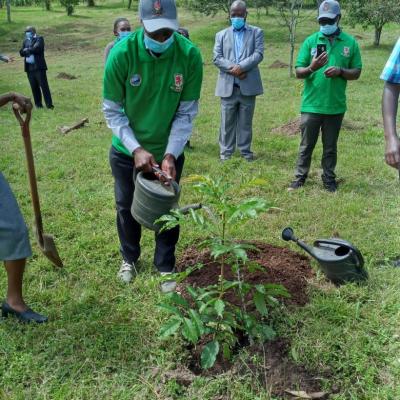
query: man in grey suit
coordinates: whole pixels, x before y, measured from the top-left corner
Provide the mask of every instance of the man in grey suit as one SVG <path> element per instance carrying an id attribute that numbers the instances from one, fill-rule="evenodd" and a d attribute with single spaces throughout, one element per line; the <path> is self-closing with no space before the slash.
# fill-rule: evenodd
<path id="1" fill-rule="evenodd" d="M 258 64 L 263 60 L 264 44 L 264 34 L 260 28 L 246 24 L 247 11 L 245 1 L 237 0 L 232 3 L 230 11 L 231 26 L 217 33 L 215 41 L 213 62 L 219 69 L 219 75 L 215 95 L 221 97 L 221 120 L 219 140 L 221 161 L 225 161 L 231 157 L 235 150 L 236 144 L 243 158 L 252 162 L 255 156 L 251 150 L 252 134 L 252 122 L 254 113 L 256 96 L 264 93 Z"/>

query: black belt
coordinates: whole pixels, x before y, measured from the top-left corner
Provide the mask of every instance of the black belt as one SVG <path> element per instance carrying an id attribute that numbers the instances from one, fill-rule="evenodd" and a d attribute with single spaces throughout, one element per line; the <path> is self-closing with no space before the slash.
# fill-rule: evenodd
<path id="1" fill-rule="evenodd" d="M 233 86 L 237 88 L 240 88 L 240 85 L 236 83 L 234 83 Z"/>

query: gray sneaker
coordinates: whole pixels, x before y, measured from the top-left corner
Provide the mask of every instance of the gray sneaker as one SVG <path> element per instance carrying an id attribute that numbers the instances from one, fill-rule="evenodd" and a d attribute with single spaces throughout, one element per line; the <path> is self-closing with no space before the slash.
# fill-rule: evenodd
<path id="1" fill-rule="evenodd" d="M 131 264 L 123 260 L 119 271 L 117 275 L 123 282 L 128 283 L 131 281 L 135 274 L 136 275 L 137 275 L 137 271 L 135 267 L 134 263 Z"/>
<path id="2" fill-rule="evenodd" d="M 177 282 L 175 280 L 171 279 L 167 279 L 170 275 L 172 279 L 172 275 L 176 272 L 174 271 L 171 272 L 160 272 L 161 277 L 164 278 L 161 283 L 160 286 L 161 292 L 164 293 L 170 293 L 175 291 L 177 286 Z"/>

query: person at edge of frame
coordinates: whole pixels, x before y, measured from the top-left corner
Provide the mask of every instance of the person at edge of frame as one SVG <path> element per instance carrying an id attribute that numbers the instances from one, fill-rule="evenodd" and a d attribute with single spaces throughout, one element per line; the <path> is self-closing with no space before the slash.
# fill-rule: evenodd
<path id="1" fill-rule="evenodd" d="M 343 31 L 339 26 L 341 12 L 339 3 L 334 0 L 324 0 L 319 7 L 318 22 L 320 27 L 319 31 L 306 38 L 300 49 L 296 64 L 296 77 L 304 80 L 304 88 L 302 96 L 301 113 L 301 140 L 295 172 L 295 179 L 290 185 L 288 190 L 295 190 L 300 188 L 304 185 L 308 175 L 311 163 L 311 158 L 321 129 L 323 152 L 321 163 L 323 172 L 321 176 L 324 188 L 329 192 L 336 192 L 338 187 L 335 171 L 337 160 L 337 145 L 339 134 L 346 109 L 346 93 L 347 81 L 356 80 L 360 77 L 362 66 L 360 51 L 356 39 Z"/>
<path id="2" fill-rule="evenodd" d="M 26 263 L 26 259 L 32 255 L 28 231 L 14 195 L 4 175 L 0 171 L 0 259 L 4 261 L 8 282 L 6 298 L 1 306 L 2 317 L 15 316 L 20 322 L 30 322 L 43 323 L 48 321 L 47 317 L 35 312 L 27 306 L 23 297 L 23 279 Z M 32 109 L 32 104 L 29 98 L 17 93 L 7 93 L 0 96 L 0 108 L 10 102 L 18 104 L 21 108 L 21 112 L 25 113 Z"/>
<path id="3" fill-rule="evenodd" d="M 398 107 L 400 92 L 400 38 L 399 38 L 384 68 L 380 77 L 384 82 L 384 87 L 382 97 L 382 112 L 384 128 L 385 148 L 385 160 L 388 165 L 398 170 L 399 178 L 400 181 L 400 140 L 397 132 L 396 123 L 398 111 Z M 393 265 L 396 267 L 400 267 L 400 258 L 393 261 Z"/>
<path id="4" fill-rule="evenodd" d="M 103 95 L 103 110 L 108 127 L 113 131 L 112 145 L 110 151 L 110 163 L 115 183 L 115 198 L 117 210 L 117 226 L 122 262 L 118 275 L 123 282 L 130 282 L 136 272 L 136 267 L 140 254 L 141 225 L 133 218 L 130 210 L 134 195 L 135 175 L 140 170 L 150 174 L 155 167 L 160 167 L 164 174 L 179 182 L 184 162 L 184 148 L 192 132 L 193 120 L 197 114 L 203 75 L 203 64 L 200 52 L 194 44 L 176 32 L 179 27 L 175 0 L 139 0 L 139 15 L 143 26 L 115 47 L 111 53 L 105 69 Z M 179 237 L 179 226 L 155 235 L 154 265 L 161 275 L 168 275 L 174 272 L 175 264 L 175 247 Z M 161 288 L 163 292 L 173 290 L 176 284 L 172 279 L 164 282 Z"/>

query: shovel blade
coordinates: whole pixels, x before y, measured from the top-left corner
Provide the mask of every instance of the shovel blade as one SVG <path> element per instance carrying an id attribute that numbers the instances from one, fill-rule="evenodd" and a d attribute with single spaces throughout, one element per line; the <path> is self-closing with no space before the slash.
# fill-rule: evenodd
<path id="1" fill-rule="evenodd" d="M 42 252 L 51 262 L 55 266 L 59 268 L 63 268 L 63 263 L 61 259 L 57 250 L 53 236 L 38 231 L 37 227 L 35 225 L 35 234 L 38 245 Z"/>

